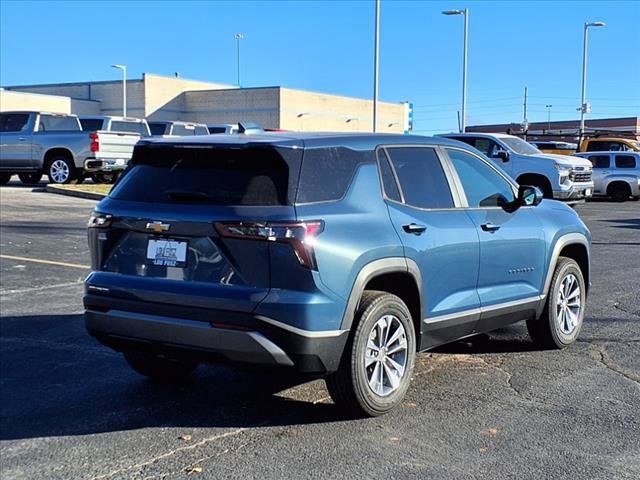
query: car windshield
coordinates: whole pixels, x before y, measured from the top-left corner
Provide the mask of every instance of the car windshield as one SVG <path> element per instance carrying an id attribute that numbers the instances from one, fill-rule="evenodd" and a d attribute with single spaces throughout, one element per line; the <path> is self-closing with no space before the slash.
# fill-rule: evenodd
<path id="1" fill-rule="evenodd" d="M 530 155 L 534 155 L 542 153 L 539 149 L 532 145 L 519 138 L 515 137 L 501 137 L 500 140 L 508 146 L 512 150 L 517 154 Z"/>

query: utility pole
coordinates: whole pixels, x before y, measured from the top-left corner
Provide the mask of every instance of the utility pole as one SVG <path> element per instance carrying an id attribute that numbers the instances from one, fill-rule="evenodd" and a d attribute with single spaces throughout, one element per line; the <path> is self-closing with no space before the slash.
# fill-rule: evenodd
<path id="1" fill-rule="evenodd" d="M 242 33 L 237 33 L 233 36 L 236 40 L 237 46 L 237 84 L 239 88 L 241 86 L 240 79 L 240 40 L 244 38 L 244 37 Z"/>
<path id="2" fill-rule="evenodd" d="M 524 101 L 523 118 L 523 122 L 522 126 L 524 134 L 524 139 L 526 142 L 527 138 L 528 126 L 527 111 L 527 88 L 525 85 L 524 90 Z"/>
<path id="3" fill-rule="evenodd" d="M 380 0 L 375 0 L 375 22 L 374 45 L 374 74 L 373 97 L 373 132 L 376 132 L 377 116 L 378 86 L 379 72 L 378 73 L 379 53 L 379 32 Z"/>
<path id="4" fill-rule="evenodd" d="M 553 105 L 549 104 L 544 106 L 547 110 L 548 118 L 547 130 L 547 134 L 549 133 L 550 129 L 551 107 L 552 109 Z"/>
<path id="5" fill-rule="evenodd" d="M 588 28 L 593 27 L 603 27 L 607 25 L 603 22 L 597 21 L 599 22 L 588 22 L 584 24 L 583 37 L 582 68 L 581 104 L 579 109 L 580 113 L 579 141 L 578 145 L 580 145 L 583 139 L 585 131 L 585 114 L 589 113 L 590 107 L 586 100 L 587 61 L 588 33 Z"/>

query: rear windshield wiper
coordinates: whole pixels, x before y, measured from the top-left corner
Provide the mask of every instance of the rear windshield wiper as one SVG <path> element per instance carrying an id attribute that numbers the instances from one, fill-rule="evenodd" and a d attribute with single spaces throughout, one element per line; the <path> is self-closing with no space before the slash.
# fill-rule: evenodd
<path id="1" fill-rule="evenodd" d="M 172 190 L 168 190 L 164 192 L 168 198 L 174 201 L 182 202 L 195 201 L 204 202 L 213 200 L 211 196 L 203 192 L 193 191 Z"/>

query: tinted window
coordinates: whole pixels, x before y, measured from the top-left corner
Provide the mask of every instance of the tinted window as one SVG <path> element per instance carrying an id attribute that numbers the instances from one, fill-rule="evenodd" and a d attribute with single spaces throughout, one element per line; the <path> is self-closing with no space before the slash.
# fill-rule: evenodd
<path id="1" fill-rule="evenodd" d="M 263 206 L 284 205 L 291 203 L 288 197 L 290 168 L 288 162 L 278 150 L 273 148 L 250 148 L 238 150 L 202 148 L 148 147 L 136 147 L 133 157 L 128 168 L 112 191 L 110 196 L 117 199 L 141 202 L 158 203 L 183 203 L 225 205 L 259 205 Z M 291 173 L 295 177 L 298 170 L 295 164 Z"/>
<path id="2" fill-rule="evenodd" d="M 0 131 L 5 132 L 18 132 L 23 130 L 26 128 L 29 118 L 29 114 L 15 113 L 17 114 L 2 114 L 0 117 Z"/>
<path id="3" fill-rule="evenodd" d="M 631 155 L 615 155 L 615 162 L 616 168 L 636 168 L 636 158 Z"/>
<path id="4" fill-rule="evenodd" d="M 592 165 L 594 169 L 610 168 L 610 159 L 609 155 L 592 155 L 588 157 L 588 158 Z"/>
<path id="5" fill-rule="evenodd" d="M 588 143 L 587 147 L 587 151 L 627 151 L 628 147 L 624 144 L 620 142 L 612 141 L 593 141 L 593 140 Z"/>
<path id="6" fill-rule="evenodd" d="M 170 135 L 182 136 L 203 135 L 207 135 L 208 131 L 206 127 L 202 126 L 198 126 L 190 124 L 174 124 Z"/>
<path id="7" fill-rule="evenodd" d="M 502 201 L 510 202 L 514 200 L 514 195 L 510 184 L 504 178 L 478 157 L 459 150 L 448 149 L 448 153 L 453 165 L 457 172 L 466 195 L 469 207 L 489 207 L 500 206 Z"/>
<path id="8" fill-rule="evenodd" d="M 341 147 L 332 148 L 315 148 L 305 150 L 301 172 L 297 199 L 297 203 L 307 203 L 338 200 L 344 197 L 359 165 L 362 163 L 374 161 L 372 152 L 363 152 Z"/>
<path id="9" fill-rule="evenodd" d="M 226 132 L 226 128 L 224 127 L 208 127 L 208 130 L 209 134 L 222 134 Z"/>
<path id="10" fill-rule="evenodd" d="M 394 175 L 389 163 L 386 155 L 383 150 L 379 150 L 378 155 L 378 159 L 383 187 L 386 197 L 392 200 L 401 201 L 401 195 Z"/>
<path id="11" fill-rule="evenodd" d="M 126 132 L 137 133 L 143 136 L 147 136 L 147 130 L 143 122 L 138 122 L 116 121 L 112 121 L 110 127 L 110 131 L 121 132 Z"/>
<path id="12" fill-rule="evenodd" d="M 208 128 L 205 126 L 199 125 L 195 127 L 195 134 L 198 135 L 208 135 L 209 133 Z"/>
<path id="13" fill-rule="evenodd" d="M 103 121 L 102 119 L 80 119 L 81 127 L 83 131 L 88 131 L 92 132 L 94 131 L 101 130 L 102 129 Z"/>
<path id="14" fill-rule="evenodd" d="M 501 148 L 493 141 L 489 139 L 485 138 L 476 138 L 474 147 L 490 158 L 494 155 L 495 151 Z"/>
<path id="15" fill-rule="evenodd" d="M 441 164 L 433 148 L 419 147 L 393 148 L 388 149 L 391 161 L 397 175 L 404 198 L 405 203 L 420 208 L 450 208 L 454 205 L 448 182 L 445 175 Z"/>
<path id="16" fill-rule="evenodd" d="M 40 115 L 38 131 L 81 131 L 80 125 L 76 117 L 52 115 Z"/>
<path id="17" fill-rule="evenodd" d="M 152 135 L 164 135 L 166 130 L 167 125 L 163 123 L 148 123 L 150 131 Z"/>

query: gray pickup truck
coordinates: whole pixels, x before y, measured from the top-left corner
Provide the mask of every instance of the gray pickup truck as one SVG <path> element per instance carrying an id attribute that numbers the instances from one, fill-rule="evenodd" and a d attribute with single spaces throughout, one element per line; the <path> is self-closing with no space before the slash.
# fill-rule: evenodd
<path id="1" fill-rule="evenodd" d="M 22 182 L 28 184 L 38 183 L 44 174 L 48 175 L 50 183 L 72 183 L 83 180 L 86 176 L 98 173 L 109 173 L 124 169 L 132 154 L 133 149 L 141 134 L 130 132 L 82 131 L 78 116 L 28 111 L 0 112 L 0 184 L 7 184 L 13 174 L 17 174 Z"/>

